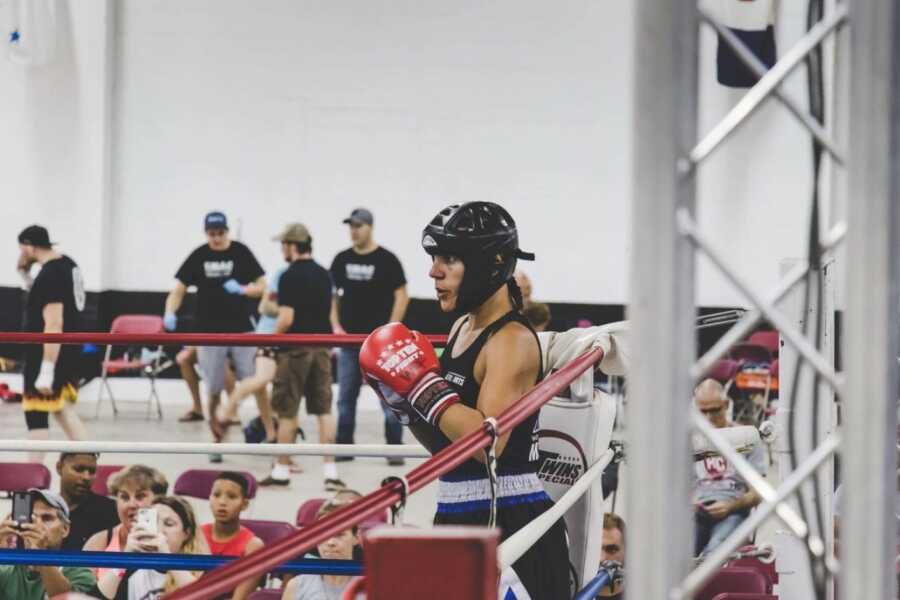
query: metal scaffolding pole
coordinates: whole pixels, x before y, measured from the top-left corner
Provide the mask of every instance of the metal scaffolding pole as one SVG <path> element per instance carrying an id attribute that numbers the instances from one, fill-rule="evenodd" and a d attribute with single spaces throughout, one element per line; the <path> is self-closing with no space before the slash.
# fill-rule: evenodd
<path id="1" fill-rule="evenodd" d="M 897 420 L 898 242 L 898 206 L 900 153 L 897 146 L 900 111 L 900 84 L 898 77 L 900 13 L 896 0 L 853 0 L 850 4 L 850 99 L 848 214 L 848 275 L 847 279 L 846 352 L 847 384 L 844 398 L 845 434 L 842 471 L 846 502 L 841 514 L 840 541 L 843 578 L 841 588 L 856 598 L 879 599 L 896 597 L 894 557 L 897 530 L 894 508 L 897 486 L 895 449 Z"/>
<path id="2" fill-rule="evenodd" d="M 688 371 L 695 355 L 694 310 L 694 256 L 690 243 L 677 231 L 676 212 L 680 207 L 693 214 L 695 186 L 687 156 L 697 137 L 697 65 L 698 19 L 695 0 L 680 2 L 637 0 L 635 48 L 635 135 L 630 318 L 633 325 L 634 356 L 628 403 L 628 467 L 639 476 L 628 478 L 629 543 L 627 547 L 628 597 L 663 599 L 688 573 L 692 516 L 689 509 L 690 456 L 687 401 L 691 397 L 692 381 Z"/>

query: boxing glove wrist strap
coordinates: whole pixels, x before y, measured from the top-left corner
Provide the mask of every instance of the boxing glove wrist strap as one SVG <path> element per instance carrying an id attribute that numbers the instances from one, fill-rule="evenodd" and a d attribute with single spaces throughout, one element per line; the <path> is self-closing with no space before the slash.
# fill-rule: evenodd
<path id="1" fill-rule="evenodd" d="M 434 426 L 438 426 L 440 418 L 449 407 L 460 401 L 460 397 L 445 379 L 434 373 L 427 373 L 409 395 L 408 402 L 421 417 Z"/>

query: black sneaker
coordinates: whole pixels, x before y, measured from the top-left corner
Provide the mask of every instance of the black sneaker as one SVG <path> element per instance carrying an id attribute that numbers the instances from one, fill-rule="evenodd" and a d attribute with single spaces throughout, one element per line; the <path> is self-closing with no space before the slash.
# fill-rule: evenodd
<path id="1" fill-rule="evenodd" d="M 285 487 L 290 484 L 290 479 L 275 479 L 271 475 L 260 481 L 259 480 L 259 485 L 264 487 L 273 486 L 278 486 Z"/>
<path id="2" fill-rule="evenodd" d="M 389 466 L 401 466 L 405 465 L 405 457 L 388 457 L 387 462 Z"/>
<path id="3" fill-rule="evenodd" d="M 331 492 L 336 492 L 344 489 L 348 486 L 340 479 L 336 479 L 326 478 L 324 481 L 324 487 L 326 491 Z"/>
<path id="4" fill-rule="evenodd" d="M 348 456 L 338 456 L 334 457 L 334 461 L 337 462 L 349 462 L 355 460 L 355 458 L 356 457 L 347 455 Z"/>

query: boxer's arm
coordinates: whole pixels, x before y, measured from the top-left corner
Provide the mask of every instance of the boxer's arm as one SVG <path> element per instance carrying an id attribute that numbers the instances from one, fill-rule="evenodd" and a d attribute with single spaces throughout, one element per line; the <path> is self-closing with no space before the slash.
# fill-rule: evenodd
<path id="1" fill-rule="evenodd" d="M 438 443 L 437 432 L 434 427 L 425 421 L 420 420 L 415 422 L 410 423 L 407 427 L 412 432 L 414 436 L 430 453 L 434 454 L 438 449 Z"/>
<path id="2" fill-rule="evenodd" d="M 539 367 L 539 351 L 531 332 L 522 325 L 512 323 L 494 335 L 484 347 L 484 371 L 476 410 L 459 403 L 448 407 L 440 421 L 440 429 L 452 442 L 471 432 L 482 428 L 484 419 L 488 417 L 496 417 L 534 387 Z M 508 431 L 497 440 L 496 455 L 501 456 L 510 437 Z M 483 460 L 483 456 L 477 453 L 475 459 Z"/>

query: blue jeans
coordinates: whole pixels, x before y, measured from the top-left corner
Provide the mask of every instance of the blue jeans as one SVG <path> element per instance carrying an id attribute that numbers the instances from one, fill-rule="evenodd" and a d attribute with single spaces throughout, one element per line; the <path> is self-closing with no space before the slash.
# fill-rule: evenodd
<path id="1" fill-rule="evenodd" d="M 741 511 L 733 513 L 718 521 L 713 520 L 698 511 L 695 517 L 695 556 L 702 556 L 708 554 L 725 540 L 749 515 L 749 511 Z"/>
<path id="2" fill-rule="evenodd" d="M 359 366 L 359 350 L 344 348 L 339 351 L 337 362 L 337 376 L 339 387 L 338 406 L 337 443 L 342 444 L 354 444 L 354 437 L 357 402 L 362 383 L 362 378 Z M 403 426 L 391 411 L 382 407 L 385 417 L 384 424 L 385 438 L 388 444 L 402 444 Z"/>

